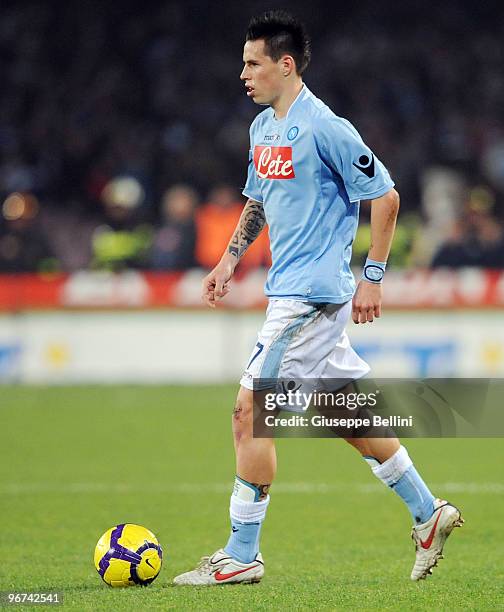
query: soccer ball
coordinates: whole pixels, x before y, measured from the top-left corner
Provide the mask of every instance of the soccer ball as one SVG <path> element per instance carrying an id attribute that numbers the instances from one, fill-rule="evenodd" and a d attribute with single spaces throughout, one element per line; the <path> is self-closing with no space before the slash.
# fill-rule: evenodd
<path id="1" fill-rule="evenodd" d="M 96 546 L 94 556 L 94 564 L 102 579 L 109 585 L 113 587 L 118 587 L 140 585 L 145 586 L 149 584 L 156 578 L 160 571 L 162 563 L 162 549 L 157 539 L 153 533 L 144 527 L 133 524 L 119 524 L 105 532 L 99 540 Z"/>

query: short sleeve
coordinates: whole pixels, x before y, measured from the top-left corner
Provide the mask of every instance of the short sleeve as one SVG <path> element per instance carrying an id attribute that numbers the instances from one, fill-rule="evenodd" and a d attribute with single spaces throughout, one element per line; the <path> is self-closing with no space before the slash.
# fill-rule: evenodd
<path id="1" fill-rule="evenodd" d="M 254 200 L 258 202 L 263 203 L 263 197 L 261 192 L 259 183 L 253 160 L 253 154 L 251 149 L 249 152 L 248 171 L 246 184 L 242 192 L 243 195 Z"/>
<path id="2" fill-rule="evenodd" d="M 342 178 L 350 201 L 356 201 L 380 197 L 390 190 L 394 184 L 386 168 L 365 144 L 357 131 L 350 122 L 334 115 L 333 116 L 318 120 L 314 126 L 314 135 L 319 153 L 326 164 Z"/>

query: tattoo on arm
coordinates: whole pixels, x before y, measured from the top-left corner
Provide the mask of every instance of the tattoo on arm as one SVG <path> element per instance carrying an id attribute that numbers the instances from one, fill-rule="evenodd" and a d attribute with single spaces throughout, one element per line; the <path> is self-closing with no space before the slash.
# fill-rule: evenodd
<path id="1" fill-rule="evenodd" d="M 232 237 L 228 247 L 228 252 L 233 255 L 239 260 L 248 248 L 261 232 L 266 222 L 263 206 L 262 204 L 251 199 L 249 199 L 246 204 L 242 213 L 236 229 Z"/>

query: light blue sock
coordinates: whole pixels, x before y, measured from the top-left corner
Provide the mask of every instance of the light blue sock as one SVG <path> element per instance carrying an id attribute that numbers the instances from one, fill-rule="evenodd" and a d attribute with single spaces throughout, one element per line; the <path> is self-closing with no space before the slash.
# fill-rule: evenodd
<path id="1" fill-rule="evenodd" d="M 231 532 L 228 542 L 223 550 L 241 563 L 252 563 L 259 551 L 259 541 L 261 529 L 269 502 L 269 495 L 260 500 L 260 492 L 257 487 L 237 476 L 235 482 L 230 504 Z"/>
<path id="2" fill-rule="evenodd" d="M 259 542 L 261 527 L 261 523 L 243 523 L 232 520 L 231 523 L 232 527 L 232 531 L 224 550 L 235 559 L 243 563 L 250 563 L 255 559 L 259 549 Z"/>
<path id="3" fill-rule="evenodd" d="M 389 486 L 404 500 L 407 505 L 414 520 L 417 524 L 426 522 L 432 516 L 434 509 L 433 503 L 435 498 L 432 494 L 414 466 L 415 465 L 411 465 L 396 483 Z"/>
<path id="4" fill-rule="evenodd" d="M 432 516 L 434 509 L 433 503 L 435 499 L 434 497 L 414 466 L 405 448 L 402 445 L 399 450 L 391 457 L 381 464 L 374 457 L 363 457 L 371 467 L 374 474 L 383 482 L 397 493 L 407 505 L 416 524 L 424 523 Z"/>

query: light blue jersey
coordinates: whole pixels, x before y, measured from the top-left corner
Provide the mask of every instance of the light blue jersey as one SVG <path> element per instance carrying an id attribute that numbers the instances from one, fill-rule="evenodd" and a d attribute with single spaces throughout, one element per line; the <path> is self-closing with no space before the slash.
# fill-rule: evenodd
<path id="1" fill-rule="evenodd" d="M 284 119 L 277 120 L 271 107 L 260 113 L 250 127 L 250 151 L 247 183 L 243 191 L 244 195 L 263 204 L 269 229 L 272 257 L 272 264 L 264 290 L 268 297 L 318 302 L 343 303 L 351 299 L 355 290 L 355 281 L 350 268 L 351 250 L 357 227 L 360 200 L 377 198 L 388 192 L 394 185 L 385 167 L 364 143 L 355 128 L 347 121 L 337 116 L 304 86 Z"/>

